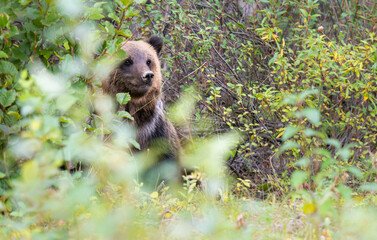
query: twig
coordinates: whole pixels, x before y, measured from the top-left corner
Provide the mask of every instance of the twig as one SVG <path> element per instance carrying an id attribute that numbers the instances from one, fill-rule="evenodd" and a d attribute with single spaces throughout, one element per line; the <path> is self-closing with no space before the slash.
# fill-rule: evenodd
<path id="1" fill-rule="evenodd" d="M 233 68 L 231 68 L 231 67 L 221 55 L 216 49 L 212 44 L 212 50 L 213 48 L 216 53 L 227 66 L 232 72 L 237 79 L 237 80 L 241 82 L 241 80 L 237 73 L 235 72 Z"/>

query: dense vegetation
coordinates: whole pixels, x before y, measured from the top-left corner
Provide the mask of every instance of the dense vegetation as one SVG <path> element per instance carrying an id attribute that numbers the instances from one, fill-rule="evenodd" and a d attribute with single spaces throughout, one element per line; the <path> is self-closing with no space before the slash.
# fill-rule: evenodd
<path id="1" fill-rule="evenodd" d="M 377 178 L 377 105 L 377 3 L 373 0 L 313 0 L 303 1 L 293 0 L 233 1 L 219 0 L 195 1 L 157 0 L 153 1 L 131 0 L 102 1 L 98 0 L 24 0 L 16 1 L 0 0 L 0 124 L 2 153 L 0 157 L 0 237 L 6 239 L 167 239 L 251 238 L 262 239 L 373 239 L 377 233 Z M 131 129 L 121 118 L 133 118 L 127 111 L 113 112 L 112 100 L 101 94 L 101 82 L 125 54 L 120 48 L 124 40 L 148 37 L 153 33 L 165 38 L 165 47 L 161 56 L 163 71 L 165 100 L 169 104 L 168 115 L 179 129 L 185 151 L 183 165 L 198 171 L 183 177 L 184 185 L 159 185 L 151 192 L 145 190 L 138 174 L 148 167 L 143 160 L 146 153 L 130 154 L 130 146 L 138 147 Z M 122 104 L 129 100 L 128 94 L 119 94 L 116 99 Z"/>

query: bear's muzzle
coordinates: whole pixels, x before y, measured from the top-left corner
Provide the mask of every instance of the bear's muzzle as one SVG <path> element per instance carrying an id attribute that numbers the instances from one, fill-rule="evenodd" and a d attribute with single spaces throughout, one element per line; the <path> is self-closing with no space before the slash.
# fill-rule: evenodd
<path id="1" fill-rule="evenodd" d="M 150 85 L 153 79 L 154 75 L 155 74 L 151 71 L 148 71 L 144 72 L 144 73 L 142 77 L 142 79 L 146 84 Z"/>

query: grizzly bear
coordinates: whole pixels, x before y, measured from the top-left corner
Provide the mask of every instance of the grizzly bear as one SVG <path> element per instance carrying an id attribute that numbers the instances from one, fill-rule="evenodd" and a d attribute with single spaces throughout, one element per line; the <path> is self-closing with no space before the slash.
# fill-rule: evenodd
<path id="1" fill-rule="evenodd" d="M 137 141 L 140 145 L 140 150 L 144 150 L 153 148 L 159 151 L 157 162 L 152 168 L 159 170 L 155 171 L 147 171 L 152 179 L 157 174 L 162 179 L 171 179 L 176 178 L 179 171 L 178 165 L 178 160 L 180 149 L 180 145 L 177 133 L 171 122 L 166 117 L 164 113 L 164 104 L 162 99 L 161 86 L 162 77 L 158 55 L 163 47 L 163 39 L 157 36 L 153 36 L 146 40 L 132 41 L 128 41 L 123 44 L 122 48 L 127 54 L 127 58 L 119 64 L 102 85 L 103 93 L 114 96 L 118 93 L 123 93 L 128 92 L 132 99 L 125 105 L 119 106 L 118 110 L 124 110 L 130 113 L 134 119 L 131 123 L 136 127 L 137 133 Z M 172 171 L 172 168 L 168 165 L 173 165 L 176 171 Z"/>

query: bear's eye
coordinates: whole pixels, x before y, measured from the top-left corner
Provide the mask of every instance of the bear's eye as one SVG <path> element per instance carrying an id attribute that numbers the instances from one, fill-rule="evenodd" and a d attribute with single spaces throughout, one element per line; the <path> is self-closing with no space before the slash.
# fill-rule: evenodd
<path id="1" fill-rule="evenodd" d="M 133 63 L 134 62 L 130 59 L 128 59 L 124 61 L 123 64 L 123 65 L 127 66 L 131 66 Z"/>
<path id="2" fill-rule="evenodd" d="M 151 64 L 151 60 L 147 60 L 146 64 L 149 65 Z"/>

